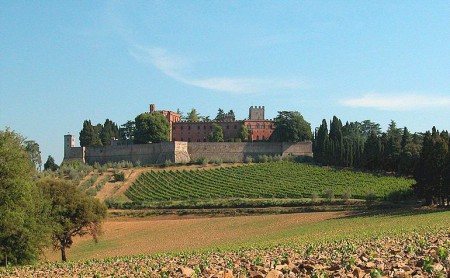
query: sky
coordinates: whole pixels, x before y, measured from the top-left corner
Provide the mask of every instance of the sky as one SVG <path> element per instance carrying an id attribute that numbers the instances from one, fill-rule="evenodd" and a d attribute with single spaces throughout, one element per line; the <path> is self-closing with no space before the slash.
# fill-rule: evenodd
<path id="1" fill-rule="evenodd" d="M 450 130 L 450 1 L 442 1 L 264 1 L 260 0 L 232 1 L 20 1 L 0 0 L 0 130 L 10 129 L 39 144 L 43 163 L 51 154 L 59 164 L 63 158 L 63 135 L 75 134 L 77 144 L 83 121 L 89 119 L 95 124 L 104 123 L 107 118 L 120 125 L 149 110 L 149 104 L 154 103 L 157 109 L 188 112 L 194 107 L 201 115 L 214 118 L 219 108 L 234 111 L 237 119 L 247 118 L 249 106 L 265 106 L 266 118 L 275 118 L 278 111 L 299 111 L 314 129 L 325 119 L 329 120 L 335 115 L 344 122 L 369 120 L 379 123 L 384 131 L 391 120 L 413 132 L 429 131 L 434 125 L 440 130 Z"/>

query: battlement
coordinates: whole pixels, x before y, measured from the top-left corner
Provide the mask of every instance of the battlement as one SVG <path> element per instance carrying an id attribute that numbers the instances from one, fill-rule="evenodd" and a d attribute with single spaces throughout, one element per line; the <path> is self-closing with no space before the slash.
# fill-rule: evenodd
<path id="1" fill-rule="evenodd" d="M 265 118 L 265 107 L 263 106 L 251 106 L 249 109 L 249 120 L 264 120 Z"/>

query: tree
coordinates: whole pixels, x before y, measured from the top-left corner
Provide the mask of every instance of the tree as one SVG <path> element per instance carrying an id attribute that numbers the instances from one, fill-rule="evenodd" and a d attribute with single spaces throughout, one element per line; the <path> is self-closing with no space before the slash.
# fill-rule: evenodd
<path id="1" fill-rule="evenodd" d="M 243 141 L 244 141 L 248 140 L 249 134 L 249 132 L 247 128 L 243 123 L 240 127 L 239 134 L 239 138 Z"/>
<path id="2" fill-rule="evenodd" d="M 330 124 L 329 141 L 330 139 L 331 149 L 331 163 L 334 165 L 342 165 L 343 158 L 344 152 L 343 140 L 342 127 L 342 123 L 340 119 L 339 119 L 335 116 L 333 116 L 333 118 Z"/>
<path id="3" fill-rule="evenodd" d="M 223 142 L 224 140 L 222 128 L 220 125 L 213 123 L 212 126 L 213 131 L 209 134 L 208 139 L 211 142 Z"/>
<path id="4" fill-rule="evenodd" d="M 327 159 L 327 150 L 329 146 L 329 140 L 327 123 L 325 119 L 324 120 L 323 118 L 322 123 L 317 131 L 316 131 L 314 143 L 314 158 L 317 162 L 325 164 L 329 163 Z"/>
<path id="5" fill-rule="evenodd" d="M 424 136 L 423 145 L 419 161 L 415 170 L 414 177 L 417 183 L 412 187 L 419 198 L 425 198 L 427 205 L 432 205 L 436 203 L 443 205 L 449 197 L 448 186 L 446 183 L 448 173 L 446 172 L 449 168 L 448 164 L 449 148 L 448 132 L 439 133 L 434 126 L 431 132 L 427 131 Z"/>
<path id="6" fill-rule="evenodd" d="M 59 168 L 57 164 L 55 163 L 54 158 L 50 155 L 49 155 L 46 162 L 44 164 L 44 170 L 48 170 L 55 171 Z"/>
<path id="7" fill-rule="evenodd" d="M 230 110 L 226 115 L 226 119 L 230 121 L 235 121 L 235 114 L 233 110 Z"/>
<path id="8" fill-rule="evenodd" d="M 46 204 L 33 181 L 36 171 L 23 144 L 23 138 L 18 134 L 7 129 L 4 131 L 0 131 L 0 264 L 6 266 L 9 264 L 21 264 L 30 263 L 37 259 L 46 243 L 48 233 L 46 213 Z"/>
<path id="9" fill-rule="evenodd" d="M 122 140 L 128 140 L 133 139 L 135 130 L 135 122 L 130 120 L 128 120 L 125 124 L 121 125 L 120 129 L 119 130 L 119 135 Z"/>
<path id="10" fill-rule="evenodd" d="M 139 115 L 135 118 L 135 124 L 136 126 L 134 139 L 134 143 L 141 144 L 145 144 L 150 142 L 157 143 L 169 141 L 170 133 L 170 127 L 169 123 L 165 117 L 161 113 L 157 112 L 153 112 L 151 113 L 143 113 Z"/>
<path id="11" fill-rule="evenodd" d="M 31 160 L 37 169 L 41 170 L 42 165 L 41 154 L 39 147 L 39 144 L 32 140 L 26 140 L 28 141 L 24 141 L 26 151 L 29 153 L 30 157 Z"/>
<path id="12" fill-rule="evenodd" d="M 65 180 L 47 178 L 40 180 L 37 184 L 41 189 L 45 197 L 51 201 L 50 217 L 52 226 L 52 241 L 54 248 L 60 250 L 63 262 L 67 260 L 66 253 L 66 249 L 71 247 L 75 236 L 91 235 L 97 242 L 97 238 L 101 231 L 101 222 L 106 216 L 106 208 L 99 200 L 87 195 L 70 182 Z"/>
<path id="13" fill-rule="evenodd" d="M 197 112 L 195 108 L 192 108 L 190 112 L 187 115 L 186 120 L 192 122 L 198 122 L 200 118 L 200 114 L 198 113 Z"/>
<path id="14" fill-rule="evenodd" d="M 369 137 L 365 143 L 364 148 L 364 150 L 362 156 L 362 163 L 363 167 L 370 170 L 374 170 L 379 169 L 380 165 L 380 161 L 381 151 L 382 151 L 380 138 L 377 135 L 376 131 L 372 130 Z"/>
<path id="15" fill-rule="evenodd" d="M 275 119 L 275 129 L 273 135 L 273 140 L 281 142 L 296 142 L 310 140 L 312 139 L 312 135 L 310 123 L 304 120 L 303 116 L 299 112 L 295 111 L 280 111 L 278 115 Z"/>
<path id="16" fill-rule="evenodd" d="M 117 124 L 108 119 L 106 119 L 104 124 L 100 132 L 100 138 L 103 146 L 110 145 L 111 143 L 111 138 L 119 138 L 119 130 Z"/>
<path id="17" fill-rule="evenodd" d="M 223 109 L 219 108 L 218 111 L 218 112 L 214 120 L 217 121 L 225 121 L 226 114 L 225 114 Z"/>
<path id="18" fill-rule="evenodd" d="M 93 142 L 95 135 L 94 127 L 92 125 L 90 120 L 85 120 L 83 123 L 83 127 L 79 135 L 80 146 L 83 147 L 91 146 L 93 143 Z"/>

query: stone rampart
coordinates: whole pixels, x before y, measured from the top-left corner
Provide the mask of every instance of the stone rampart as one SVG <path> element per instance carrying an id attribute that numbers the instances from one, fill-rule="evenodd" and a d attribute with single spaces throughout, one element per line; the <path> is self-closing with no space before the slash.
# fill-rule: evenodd
<path id="1" fill-rule="evenodd" d="M 79 161 L 85 163 L 85 148 L 83 147 L 67 147 L 69 148 L 65 148 L 64 155 L 64 161 Z"/>
<path id="2" fill-rule="evenodd" d="M 165 143 L 145 144 L 140 144 L 116 146 L 90 147 L 86 148 L 86 153 L 85 157 L 86 163 L 91 164 L 97 162 L 101 164 L 109 162 L 130 161 L 134 163 L 139 161 L 143 164 L 161 164 L 168 160 L 175 163 L 188 162 L 191 160 L 187 151 L 187 142 L 163 142 Z"/>
<path id="3" fill-rule="evenodd" d="M 64 160 L 78 160 L 92 165 L 96 162 L 103 164 L 110 162 L 130 161 L 134 163 L 140 161 L 142 165 L 153 164 L 162 164 L 169 160 L 176 163 L 184 163 L 202 158 L 206 158 L 210 160 L 221 159 L 225 161 L 243 161 L 247 155 L 255 158 L 260 155 L 266 155 L 273 156 L 278 155 L 285 156 L 289 155 L 300 156 L 312 156 L 312 142 L 286 143 L 260 142 L 185 142 L 175 141 L 170 142 L 147 144 L 123 145 L 117 145 L 97 147 L 73 147 L 66 151 L 66 155 Z"/>
<path id="4" fill-rule="evenodd" d="M 273 156 L 277 155 L 286 156 L 290 154 L 297 156 L 312 156 L 312 146 L 311 142 L 287 143 L 259 142 L 224 143 L 208 142 L 190 142 L 188 145 L 188 151 L 192 161 L 204 157 L 211 160 L 219 158 L 226 161 L 244 161 L 245 156 L 250 156 L 254 158 L 260 155 L 268 155 Z"/>

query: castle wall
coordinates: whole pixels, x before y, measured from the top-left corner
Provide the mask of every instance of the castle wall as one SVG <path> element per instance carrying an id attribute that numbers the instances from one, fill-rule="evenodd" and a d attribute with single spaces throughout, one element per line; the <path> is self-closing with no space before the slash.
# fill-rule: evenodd
<path id="1" fill-rule="evenodd" d="M 204 157 L 213 160 L 219 158 L 226 161 L 243 161 L 246 156 L 256 157 L 260 155 L 268 155 L 272 156 L 279 155 L 286 156 L 290 154 L 297 156 L 312 156 L 312 146 L 311 142 L 289 143 L 258 142 L 226 143 L 204 142 L 190 142 L 188 145 L 188 151 L 192 161 Z"/>
<path id="2" fill-rule="evenodd" d="M 79 161 L 85 163 L 85 148 L 83 147 L 67 147 L 67 145 L 64 149 L 64 161 Z"/>
<path id="3" fill-rule="evenodd" d="M 116 146 L 88 147 L 86 149 L 86 163 L 93 164 L 96 162 L 103 164 L 110 162 L 130 161 L 134 163 L 139 161 L 143 164 L 162 164 L 167 160 L 178 163 L 191 161 L 187 149 L 187 142 L 163 142 L 165 143 L 145 144 L 126 145 Z"/>
<path id="4" fill-rule="evenodd" d="M 260 155 L 268 155 L 273 156 L 278 155 L 285 156 L 289 155 L 300 156 L 312 156 L 312 142 L 286 143 L 262 142 L 180 142 L 169 142 L 149 144 L 123 145 L 95 147 L 73 147 L 66 150 L 67 154 L 63 160 L 77 160 L 85 162 L 92 165 L 96 162 L 103 164 L 110 162 L 130 161 L 134 163 L 139 161 L 143 164 L 162 164 L 169 160 L 176 163 L 188 162 L 192 160 L 196 160 L 204 157 L 210 160 L 221 159 L 225 161 L 244 161 L 245 156 L 250 156 L 254 158 Z"/>
<path id="5" fill-rule="evenodd" d="M 281 143 L 282 152 L 282 156 L 292 155 L 297 156 L 313 156 L 312 143 L 311 141 L 304 141 L 306 142 L 289 143 L 285 142 Z"/>

